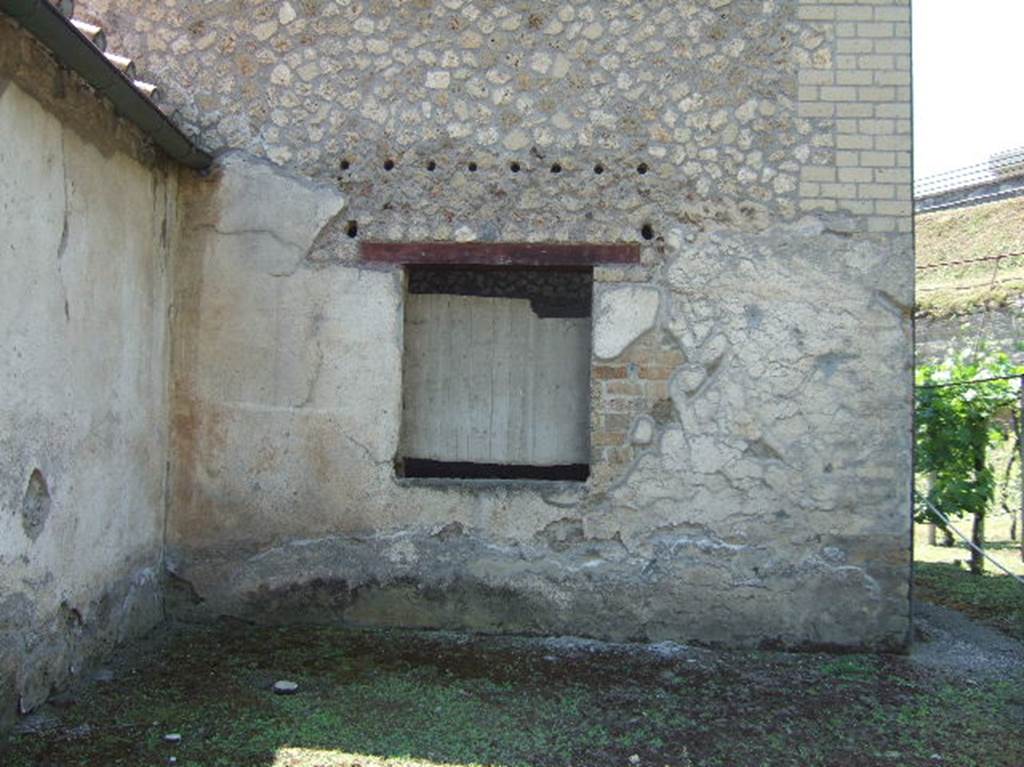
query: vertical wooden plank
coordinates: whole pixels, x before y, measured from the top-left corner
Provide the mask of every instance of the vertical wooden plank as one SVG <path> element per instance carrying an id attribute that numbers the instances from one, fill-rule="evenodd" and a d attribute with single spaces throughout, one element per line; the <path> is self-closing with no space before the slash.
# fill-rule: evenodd
<path id="1" fill-rule="evenodd" d="M 458 457 L 457 422 L 454 418 L 458 416 L 457 401 L 454 390 L 459 380 L 457 375 L 451 374 L 455 357 L 454 333 L 457 329 L 453 314 L 453 303 L 458 300 L 456 296 L 444 295 L 443 299 L 444 335 L 442 345 L 446 352 L 437 359 L 437 373 L 438 385 L 444 395 L 444 405 L 441 411 L 441 430 L 444 435 L 443 443 L 445 447 L 444 454 Z"/>
<path id="2" fill-rule="evenodd" d="M 419 369 L 418 339 L 419 335 L 415 329 L 418 301 L 416 296 L 408 296 L 404 309 L 404 325 L 403 332 L 404 344 L 402 360 L 402 425 L 400 435 L 401 453 L 404 455 L 408 453 L 411 425 L 419 422 L 421 409 L 420 400 L 423 394 L 423 387 L 416 383 L 422 378 Z"/>
<path id="3" fill-rule="evenodd" d="M 499 361 L 505 358 L 497 350 L 505 343 L 503 330 L 502 313 L 508 309 L 500 306 L 490 312 L 492 330 L 490 356 L 492 366 L 489 383 L 490 397 L 487 406 L 488 413 L 487 417 L 490 429 L 488 447 L 488 462 L 494 462 L 493 458 L 496 454 L 498 445 L 502 443 L 504 436 L 503 430 L 499 432 L 500 419 L 496 417 L 495 403 L 501 392 L 498 382 L 505 373 L 499 366 Z"/>
<path id="4" fill-rule="evenodd" d="M 511 437 L 506 448 L 506 458 L 504 462 L 513 463 L 525 463 L 527 454 L 525 442 L 528 418 L 528 401 L 525 395 L 527 388 L 527 373 L 534 361 L 530 358 L 530 336 L 529 317 L 523 313 L 515 310 L 520 307 L 513 307 L 513 315 L 515 322 L 515 328 L 511 330 L 512 343 L 510 347 L 510 366 L 513 372 L 513 378 L 509 394 L 509 403 L 514 425 L 511 429 Z"/>

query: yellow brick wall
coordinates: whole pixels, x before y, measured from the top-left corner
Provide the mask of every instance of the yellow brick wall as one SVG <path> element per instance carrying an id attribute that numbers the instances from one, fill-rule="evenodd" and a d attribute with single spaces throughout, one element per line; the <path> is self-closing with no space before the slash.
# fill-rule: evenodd
<path id="1" fill-rule="evenodd" d="M 823 155 L 829 160 L 801 168 L 800 203 L 804 211 L 846 212 L 864 218 L 869 232 L 910 232 L 912 224 L 910 0 L 800 0 L 798 16 L 817 25 L 828 41 L 827 52 L 800 63 L 798 98 L 799 116 L 815 125 L 818 144 L 831 150 Z"/>

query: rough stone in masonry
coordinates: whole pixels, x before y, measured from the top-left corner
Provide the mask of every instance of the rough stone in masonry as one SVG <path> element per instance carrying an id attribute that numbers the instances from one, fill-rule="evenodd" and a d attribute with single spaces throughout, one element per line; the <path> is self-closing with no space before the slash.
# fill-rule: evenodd
<path id="1" fill-rule="evenodd" d="M 112 575 L 104 591 L 83 603 L 62 602 L 57 610 L 49 614 L 41 614 L 38 603 L 31 594 L 14 590 L 0 595 L 0 733 L 12 723 L 17 714 L 32 711 L 69 681 L 84 674 L 118 643 L 148 630 L 163 620 L 163 578 L 155 561 L 153 567 L 144 567 L 126 575 Z"/>
<path id="2" fill-rule="evenodd" d="M 1020 339 L 1024 337 L 1024 298 L 1018 298 L 1017 302 L 1004 306 L 991 308 L 949 317 L 917 317 L 915 340 L 918 361 L 933 363 L 943 360 L 950 352 L 973 347 L 984 341 L 990 349 L 1006 352 L 1016 363 L 1024 363 L 1024 351 L 1020 347 Z"/>
<path id="3" fill-rule="evenodd" d="M 582 184 L 592 185 L 607 205 L 624 212 L 644 205 L 635 183 L 641 161 L 650 167 L 642 179 L 658 199 L 677 199 L 682 189 L 692 189 L 698 199 L 731 198 L 796 213 L 799 165 L 808 158 L 823 159 L 834 151 L 822 142 L 833 120 L 799 120 L 796 70 L 802 66 L 828 67 L 834 56 L 834 42 L 817 21 L 800 19 L 796 2 L 661 0 L 625 4 L 611 0 L 529 6 L 474 1 L 423 4 L 292 3 L 297 15 L 282 24 L 277 1 L 254 0 L 241 15 L 235 2 L 213 0 L 198 8 L 137 0 L 100 0 L 82 4 L 119 23 L 107 25 L 112 42 L 145 63 L 181 123 L 218 151 L 234 147 L 324 179 L 338 175 L 339 159 L 348 161 L 342 179 L 347 191 L 364 190 L 353 218 L 388 241 L 378 200 L 391 198 L 395 213 L 443 188 L 448 196 L 471 192 L 476 207 L 493 205 L 493 194 L 479 194 L 470 176 L 481 177 L 479 192 L 494 187 L 518 201 L 513 210 L 539 209 L 577 196 Z M 449 239 L 463 221 L 422 220 L 432 231 L 419 239 Z M 523 178 L 540 179 L 549 190 L 540 197 Z M 476 174 L 465 172 L 473 160 L 480 166 Z M 521 173 L 510 172 L 511 160 L 519 161 Z M 201 34 L 181 34 L 200 23 Z"/>

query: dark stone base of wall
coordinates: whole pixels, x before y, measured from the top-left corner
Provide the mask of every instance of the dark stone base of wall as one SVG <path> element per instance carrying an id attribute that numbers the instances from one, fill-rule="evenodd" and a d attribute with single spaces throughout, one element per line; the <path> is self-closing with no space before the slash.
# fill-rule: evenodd
<path id="1" fill-rule="evenodd" d="M 104 591 L 85 604 L 62 603 L 55 613 L 41 616 L 31 593 L 12 593 L 0 596 L 0 739 L 10 729 L 19 714 L 28 713 L 75 679 L 84 675 L 118 644 L 142 635 L 164 620 L 164 579 L 158 563 L 150 567 L 139 569 L 110 583 Z"/>
<path id="2" fill-rule="evenodd" d="M 181 620 L 202 622 L 226 616 L 262 624 L 323 624 L 362 627 L 421 628 L 529 635 L 568 635 L 613 641 L 672 641 L 707 646 L 810 650 L 904 652 L 910 639 L 909 553 L 897 552 L 859 564 L 849 560 L 834 567 L 815 562 L 765 573 L 760 584 L 737 584 L 737 575 L 748 567 L 740 554 L 695 551 L 673 559 L 630 555 L 616 542 L 587 541 L 564 544 L 554 556 L 545 543 L 498 546 L 446 528 L 436 534 L 419 533 L 400 536 L 335 537 L 262 550 L 174 551 L 170 560 L 175 571 L 168 594 L 168 613 Z M 840 541 L 848 551 L 876 552 L 885 541 Z"/>

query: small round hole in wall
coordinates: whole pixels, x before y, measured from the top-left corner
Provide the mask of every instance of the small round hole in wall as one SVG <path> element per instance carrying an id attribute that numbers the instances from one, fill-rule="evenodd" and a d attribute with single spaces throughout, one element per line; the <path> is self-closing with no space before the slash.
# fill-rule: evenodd
<path id="1" fill-rule="evenodd" d="M 641 175 L 645 175 L 649 169 L 647 163 L 639 163 L 636 169 L 637 173 Z"/>
<path id="2" fill-rule="evenodd" d="M 476 162 L 470 161 L 472 162 L 469 162 L 467 167 L 470 172 L 476 172 L 478 168 L 478 166 Z"/>
<path id="3" fill-rule="evenodd" d="M 558 163 L 553 163 L 550 169 L 550 173 L 557 174 L 562 172 L 562 166 Z"/>
<path id="4" fill-rule="evenodd" d="M 436 168 L 436 162 L 432 160 L 429 160 L 426 166 L 426 169 L 431 172 L 433 172 Z"/>
<path id="5" fill-rule="evenodd" d="M 339 166 L 342 171 L 348 170 L 351 164 L 349 160 L 344 158 L 340 160 Z"/>
<path id="6" fill-rule="evenodd" d="M 358 235 L 358 224 L 356 220 L 352 220 L 347 223 L 346 233 L 349 238 L 356 238 Z"/>
<path id="7" fill-rule="evenodd" d="M 604 173 L 604 166 L 599 163 L 594 165 L 593 171 L 596 175 L 600 175 Z"/>
<path id="8" fill-rule="evenodd" d="M 509 168 L 512 173 L 516 173 L 520 172 L 521 168 L 520 164 L 517 162 L 513 162 L 509 164 Z"/>
<path id="9" fill-rule="evenodd" d="M 649 240 L 653 239 L 654 235 L 654 231 L 652 225 L 649 223 L 645 223 L 641 228 L 641 235 L 644 240 Z"/>
<path id="10" fill-rule="evenodd" d="M 395 166 L 395 162 L 391 159 L 387 159 L 384 163 L 383 167 L 385 171 L 391 171 Z"/>

